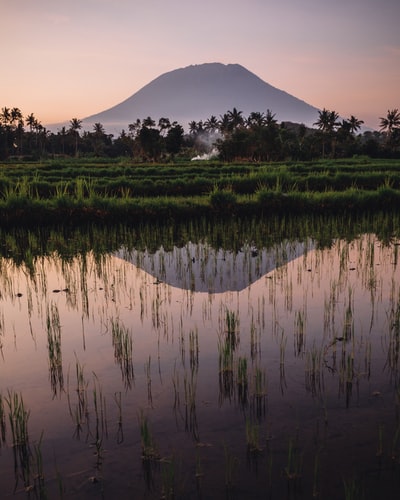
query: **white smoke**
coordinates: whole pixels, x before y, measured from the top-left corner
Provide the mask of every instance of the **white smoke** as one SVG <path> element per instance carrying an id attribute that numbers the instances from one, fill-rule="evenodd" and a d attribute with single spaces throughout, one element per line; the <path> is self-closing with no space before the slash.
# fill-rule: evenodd
<path id="1" fill-rule="evenodd" d="M 196 157 L 191 158 L 191 161 L 205 160 L 209 160 L 218 158 L 218 150 L 215 148 L 213 148 L 209 153 L 205 153 L 200 155 L 194 156 Z"/>

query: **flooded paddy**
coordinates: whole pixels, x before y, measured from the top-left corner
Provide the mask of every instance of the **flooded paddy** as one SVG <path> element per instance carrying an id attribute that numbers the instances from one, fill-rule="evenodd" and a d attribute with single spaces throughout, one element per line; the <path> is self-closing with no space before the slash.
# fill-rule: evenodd
<path id="1" fill-rule="evenodd" d="M 395 219 L 391 217 L 367 224 L 362 221 L 350 226 L 337 221 L 301 222 L 301 226 L 277 220 L 202 227 L 202 231 L 187 227 L 152 228 L 85 231 L 78 235 L 55 230 L 44 234 L 20 230 L 1 234 L 0 287 L 0 486 L 3 497 L 32 498 L 333 498 L 398 498 L 400 487 L 399 355 L 400 343 L 400 239 Z"/>

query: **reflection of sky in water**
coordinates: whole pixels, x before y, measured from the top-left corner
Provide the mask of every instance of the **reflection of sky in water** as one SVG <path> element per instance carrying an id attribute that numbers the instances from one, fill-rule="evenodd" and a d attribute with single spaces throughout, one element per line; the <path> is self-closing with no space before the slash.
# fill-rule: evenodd
<path id="1" fill-rule="evenodd" d="M 236 392 L 222 394 L 219 387 L 218 344 L 226 329 L 226 311 L 233 311 L 239 319 L 239 342 L 234 359 L 247 357 L 251 393 L 256 369 L 265 374 L 271 432 L 279 432 L 299 418 L 306 423 L 313 413 L 314 400 L 323 394 L 324 403 L 335 416 L 331 424 L 332 429 L 340 425 L 341 411 L 346 407 L 371 408 L 371 394 L 390 395 L 391 372 L 385 363 L 390 345 L 390 312 L 398 307 L 400 278 L 395 247 L 384 247 L 370 234 L 350 243 L 338 241 L 329 249 L 316 250 L 310 242 L 307 248 L 283 245 L 272 252 L 247 250 L 240 255 L 215 253 L 211 248 L 194 245 L 167 255 L 130 254 L 129 258 L 136 264 L 109 254 L 96 260 L 91 253 L 64 263 L 56 257 L 37 259 L 33 274 L 7 260 L 1 262 L 0 302 L 2 357 L 0 361 L 1 390 L 3 395 L 10 389 L 22 392 L 26 406 L 31 410 L 31 432 L 45 431 L 45 438 L 53 443 L 74 433 L 74 424 L 69 412 L 66 394 L 70 392 L 72 408 L 76 403 L 76 360 L 83 366 L 91 392 L 94 372 L 107 401 L 107 416 L 114 428 L 118 412 L 113 396 L 121 390 L 124 412 L 130 416 L 126 425 L 135 427 L 138 409 L 153 406 L 152 419 L 171 434 L 164 439 L 173 439 L 175 426 L 173 376 L 178 377 L 182 404 L 184 379 L 190 375 L 190 332 L 197 332 L 199 353 L 196 393 L 200 441 L 216 440 L 215 425 L 223 432 L 231 418 L 233 433 L 237 424 Z M 57 310 L 60 318 L 64 389 L 50 387 L 47 318 L 52 310 Z M 124 326 L 133 340 L 133 378 L 131 388 L 115 357 L 115 349 L 112 344 L 112 320 Z M 204 286 L 221 293 L 194 292 L 186 289 L 176 280 L 181 277 L 186 284 L 188 265 L 196 291 Z M 353 363 L 350 387 L 341 370 L 351 358 Z M 310 378 L 310 366 L 318 352 L 320 357 L 316 377 Z M 148 378 L 146 366 L 151 378 L 152 404 L 148 398 Z M 76 443 L 70 442 L 60 454 L 76 448 Z M 207 253 L 208 263 L 202 268 L 201 261 Z M 227 284 L 223 283 L 222 269 L 226 270 Z M 162 262 L 163 275 L 158 274 Z"/>

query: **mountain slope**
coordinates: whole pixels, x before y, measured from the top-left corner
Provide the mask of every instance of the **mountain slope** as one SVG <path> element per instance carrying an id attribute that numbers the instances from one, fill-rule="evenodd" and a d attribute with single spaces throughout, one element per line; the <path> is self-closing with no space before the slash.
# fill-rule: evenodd
<path id="1" fill-rule="evenodd" d="M 235 107 L 246 116 L 253 111 L 265 112 L 268 108 L 275 114 L 278 121 L 290 121 L 312 125 L 318 117 L 318 109 L 291 95 L 268 84 L 239 64 L 206 63 L 199 65 L 194 65 L 165 73 L 152 81 L 130 97 L 114 107 L 83 119 L 83 127 L 88 130 L 96 122 L 102 123 L 107 130 L 118 131 L 127 130 L 129 123 L 150 116 L 157 121 L 161 116 L 178 121 L 185 129 L 192 120 L 205 120 L 212 115 L 219 116 Z"/>

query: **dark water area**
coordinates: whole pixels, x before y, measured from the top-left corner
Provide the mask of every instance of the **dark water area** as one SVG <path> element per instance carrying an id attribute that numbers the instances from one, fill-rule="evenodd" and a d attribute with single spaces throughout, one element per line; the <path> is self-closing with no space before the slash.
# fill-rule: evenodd
<path id="1" fill-rule="evenodd" d="M 399 215 L 384 213 L 361 217 L 241 219 L 216 221 L 198 220 L 190 223 L 108 227 L 17 229 L 0 232 L 0 489 L 3 498 L 85 498 L 280 499 L 398 498 L 400 493 L 400 399 L 399 376 L 400 323 Z"/>

